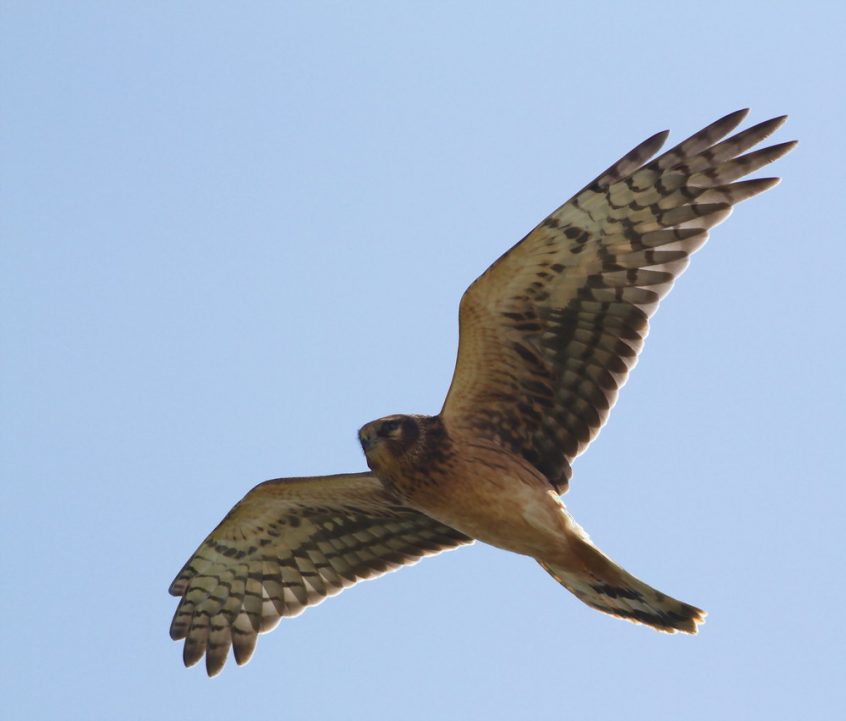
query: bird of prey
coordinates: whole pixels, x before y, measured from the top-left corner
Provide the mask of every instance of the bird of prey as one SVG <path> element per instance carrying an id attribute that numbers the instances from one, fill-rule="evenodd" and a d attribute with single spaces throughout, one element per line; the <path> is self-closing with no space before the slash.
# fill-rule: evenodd
<path id="1" fill-rule="evenodd" d="M 193 665 L 205 655 L 208 675 L 221 671 L 231 646 L 238 665 L 250 660 L 258 634 L 351 585 L 475 540 L 534 558 L 557 581 L 587 605 L 605 613 L 668 632 L 695 633 L 706 613 L 660 592 L 626 572 L 596 547 L 568 513 L 559 496 L 568 489 L 573 461 L 597 435 L 635 363 L 648 331 L 648 320 L 712 228 L 729 216 L 733 205 L 775 186 L 777 178 L 737 180 L 788 153 L 795 141 L 747 152 L 779 127 L 786 118 L 770 119 L 727 138 L 749 112 L 743 109 L 718 120 L 654 159 L 669 133 L 665 131 L 646 139 L 545 219 L 473 282 L 461 299 L 459 349 L 453 380 L 441 412 L 437 416 L 394 415 L 365 424 L 358 433 L 371 472 L 320 477 L 276 479 L 257 485 L 224 518 L 181 569 L 169 591 L 180 599 L 170 630 L 173 640 L 184 639 L 184 664 Z"/>

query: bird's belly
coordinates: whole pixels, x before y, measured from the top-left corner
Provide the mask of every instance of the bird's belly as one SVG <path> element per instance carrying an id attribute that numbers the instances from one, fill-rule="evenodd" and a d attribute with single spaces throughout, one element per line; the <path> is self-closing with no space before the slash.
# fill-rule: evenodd
<path id="1" fill-rule="evenodd" d="M 566 518 L 561 501 L 543 476 L 530 466 L 517 459 L 497 453 L 493 455 L 486 453 L 480 458 L 474 454 L 450 473 L 439 478 L 438 482 L 418 485 L 406 500 L 410 505 L 443 523 L 479 540 L 504 549 L 534 557 L 546 556 L 553 548 L 560 548 L 566 541 L 565 530 Z M 462 466 L 467 467 L 467 472 L 462 472 Z"/>

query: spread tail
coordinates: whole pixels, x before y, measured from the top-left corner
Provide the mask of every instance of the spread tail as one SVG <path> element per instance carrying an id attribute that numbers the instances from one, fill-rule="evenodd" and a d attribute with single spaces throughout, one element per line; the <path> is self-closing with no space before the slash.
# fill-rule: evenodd
<path id="1" fill-rule="evenodd" d="M 636 578 L 621 568 L 590 543 L 583 531 L 569 519 L 572 524 L 568 538 L 567 561 L 558 563 L 539 560 L 540 565 L 561 584 L 586 604 L 602 612 L 634 622 L 648 625 L 660 631 L 674 633 L 678 631 L 695 634 L 699 624 L 703 623 L 706 613 L 700 609 L 665 595 Z"/>

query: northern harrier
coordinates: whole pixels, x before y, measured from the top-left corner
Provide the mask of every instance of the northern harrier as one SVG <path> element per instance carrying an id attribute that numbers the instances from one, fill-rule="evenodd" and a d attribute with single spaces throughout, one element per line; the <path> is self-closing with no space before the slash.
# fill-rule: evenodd
<path id="1" fill-rule="evenodd" d="M 669 133 L 658 133 L 636 147 L 538 225 L 469 287 L 460 303 L 460 342 L 453 382 L 439 416 L 394 415 L 366 424 L 358 434 L 372 473 L 272 480 L 256 486 L 236 505 L 187 562 L 170 587 L 171 594 L 181 597 L 171 628 L 172 639 L 185 639 L 184 662 L 190 666 L 205 656 L 209 676 L 221 671 L 231 646 L 239 665 L 251 658 L 258 634 L 273 629 L 282 616 L 293 616 L 346 587 L 475 539 L 534 558 L 561 584 L 592 608 L 667 632 L 695 633 L 706 613 L 663 594 L 626 572 L 596 548 L 567 512 L 559 496 L 568 489 L 572 463 L 598 433 L 634 365 L 647 333 L 648 319 L 713 227 L 726 218 L 735 204 L 776 185 L 775 178 L 735 181 L 788 153 L 794 141 L 746 152 L 782 125 L 784 117 L 769 120 L 721 141 L 746 117 L 744 109 L 724 117 L 651 161 Z"/>

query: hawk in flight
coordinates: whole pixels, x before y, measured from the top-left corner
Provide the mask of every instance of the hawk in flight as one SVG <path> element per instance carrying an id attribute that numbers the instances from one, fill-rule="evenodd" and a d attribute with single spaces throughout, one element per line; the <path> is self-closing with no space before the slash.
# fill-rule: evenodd
<path id="1" fill-rule="evenodd" d="M 205 655 L 208 675 L 221 671 L 231 646 L 238 665 L 248 662 L 259 634 L 347 587 L 476 539 L 533 558 L 557 581 L 586 604 L 602 612 L 668 632 L 695 633 L 706 613 L 660 592 L 628 573 L 595 547 L 559 498 L 568 488 L 573 461 L 597 435 L 635 363 L 648 331 L 648 320 L 712 228 L 729 216 L 733 205 L 775 186 L 777 178 L 738 180 L 789 152 L 795 141 L 747 152 L 783 124 L 785 117 L 770 119 L 727 138 L 749 112 L 743 109 L 720 119 L 654 159 L 669 133 L 660 132 L 637 146 L 535 227 L 470 286 L 460 302 L 460 341 L 454 377 L 441 412 L 437 416 L 395 415 L 367 423 L 358 433 L 371 472 L 320 477 L 276 479 L 257 485 L 226 516 L 189 559 L 169 588 L 180 600 L 169 632 L 174 640 L 184 639 L 184 664 L 193 665 Z"/>

